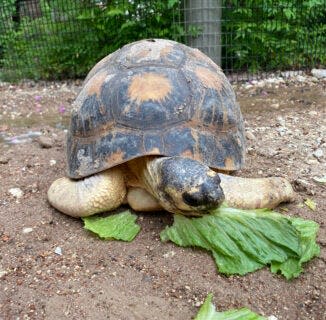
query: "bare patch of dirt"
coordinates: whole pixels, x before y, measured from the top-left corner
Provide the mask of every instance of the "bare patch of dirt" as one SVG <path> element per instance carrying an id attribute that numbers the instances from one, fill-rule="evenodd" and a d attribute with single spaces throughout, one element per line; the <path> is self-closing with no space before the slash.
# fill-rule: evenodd
<path id="1" fill-rule="evenodd" d="M 280 276 L 271 274 L 267 268 L 242 277 L 236 276 L 226 277 L 218 273 L 210 255 L 200 250 L 177 247 L 170 243 L 161 243 L 159 239 L 160 231 L 173 220 L 170 214 L 139 214 L 138 222 L 143 229 L 132 243 L 101 241 L 84 230 L 80 220 L 67 217 L 50 207 L 46 199 L 46 192 L 52 181 L 65 174 L 65 132 L 68 122 L 71 105 L 80 87 L 80 83 L 28 83 L 17 85 L 0 84 L 0 159 L 0 319 L 192 319 L 197 312 L 198 307 L 208 293 L 213 292 L 215 305 L 221 310 L 246 306 L 263 315 L 273 315 L 280 319 L 325 319 L 325 247 L 326 243 L 325 226 L 325 185 L 319 184 L 312 179 L 326 175 L 326 110 L 325 81 L 305 83 L 284 82 L 257 86 L 236 86 L 237 95 L 245 117 L 248 150 L 246 168 L 237 174 L 244 176 L 283 176 L 289 179 L 298 192 L 298 199 L 296 203 L 281 206 L 280 210 L 288 214 L 314 220 L 320 224 L 318 241 L 322 249 L 321 256 L 308 263 L 303 274 L 298 278 L 289 282 Z M 301 204 L 307 198 L 313 199 L 317 205 L 316 212 Z M 49 138 L 41 144 L 35 132 Z M 12 188 L 19 188 L 23 194 L 13 192 Z"/>

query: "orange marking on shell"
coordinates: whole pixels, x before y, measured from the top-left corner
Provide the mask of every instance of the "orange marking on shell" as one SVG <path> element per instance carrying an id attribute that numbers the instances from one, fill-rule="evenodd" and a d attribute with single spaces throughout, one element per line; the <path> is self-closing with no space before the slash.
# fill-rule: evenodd
<path id="1" fill-rule="evenodd" d="M 125 153 L 121 151 L 118 151 L 110 155 L 107 159 L 107 163 L 110 165 L 115 165 L 123 162 L 124 160 Z"/>
<path id="2" fill-rule="evenodd" d="M 222 72 L 222 69 L 211 59 L 202 52 L 201 51 L 197 49 L 193 49 L 192 51 L 191 49 L 191 53 L 195 58 L 203 60 L 205 62 L 215 69 L 219 72 Z"/>
<path id="3" fill-rule="evenodd" d="M 216 90 L 220 92 L 223 86 L 223 82 L 221 78 L 220 78 L 218 74 L 206 68 L 202 67 L 197 67 L 195 70 L 195 72 L 199 79 L 202 81 L 203 85 Z"/>
<path id="4" fill-rule="evenodd" d="M 171 83 L 167 77 L 163 75 L 159 74 L 151 73 L 144 73 L 146 74 L 141 74 L 134 76 L 128 89 L 128 95 L 130 99 L 139 103 L 150 100 L 155 101 L 162 101 L 167 98 L 167 96 L 171 93 L 172 89 Z"/>
<path id="5" fill-rule="evenodd" d="M 108 75 L 107 74 L 105 71 L 102 71 L 96 74 L 86 83 L 85 88 L 88 95 L 92 95 L 95 94 L 99 96 L 100 94 L 101 88 L 103 83 Z"/>
<path id="6" fill-rule="evenodd" d="M 160 54 L 163 58 L 164 57 L 169 54 L 172 50 L 172 45 L 167 45 L 161 49 Z"/>
<path id="7" fill-rule="evenodd" d="M 225 170 L 234 170 L 235 166 L 233 158 L 229 157 L 228 156 L 225 160 Z"/>
<path id="8" fill-rule="evenodd" d="M 147 49 L 143 49 L 143 50 L 136 52 L 134 55 L 136 61 L 142 59 L 146 58 L 148 56 L 149 52 L 149 50 Z"/>
<path id="9" fill-rule="evenodd" d="M 156 147 L 152 149 L 147 152 L 148 154 L 157 155 L 161 154 L 161 150 L 160 152 L 159 148 Z"/>
<path id="10" fill-rule="evenodd" d="M 193 158 L 194 156 L 193 152 L 190 150 L 186 150 L 182 152 L 181 155 L 183 157 L 189 158 Z"/>

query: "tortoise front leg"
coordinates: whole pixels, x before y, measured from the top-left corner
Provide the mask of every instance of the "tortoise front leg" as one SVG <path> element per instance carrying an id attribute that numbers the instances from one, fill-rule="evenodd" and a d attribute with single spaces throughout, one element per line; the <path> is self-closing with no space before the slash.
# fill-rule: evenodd
<path id="1" fill-rule="evenodd" d="M 157 200 L 157 199 L 144 189 L 139 187 L 129 187 L 128 190 L 127 197 L 127 201 L 129 205 L 133 210 L 138 211 L 146 212 L 155 211 L 160 211 L 164 210 Z"/>
<path id="2" fill-rule="evenodd" d="M 233 176 L 231 176 L 219 173 L 221 181 L 221 186 L 224 192 L 225 197 L 225 201 L 229 206 L 243 209 L 274 208 L 280 203 L 292 201 L 295 199 L 295 193 L 289 181 L 281 177 L 259 178 L 244 178 Z"/>
<path id="3" fill-rule="evenodd" d="M 51 205 L 61 212 L 74 217 L 80 217 L 89 216 L 101 212 L 114 210 L 122 204 L 126 195 L 126 189 L 123 172 L 120 168 L 113 168 L 89 177 L 79 180 L 74 180 L 64 177 L 53 182 L 48 191 L 48 199 Z"/>

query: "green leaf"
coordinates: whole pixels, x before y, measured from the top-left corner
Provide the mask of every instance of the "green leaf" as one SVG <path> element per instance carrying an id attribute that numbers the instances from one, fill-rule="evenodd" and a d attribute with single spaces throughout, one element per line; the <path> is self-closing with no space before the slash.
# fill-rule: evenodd
<path id="1" fill-rule="evenodd" d="M 106 16 L 112 17 L 117 16 L 124 15 L 124 11 L 121 11 L 123 10 L 117 8 L 113 8 L 113 9 L 108 10 L 106 14 L 108 15 Z"/>
<path id="2" fill-rule="evenodd" d="M 304 201 L 304 202 L 307 207 L 313 211 L 317 210 L 316 209 L 316 204 L 312 199 L 308 198 Z"/>
<path id="3" fill-rule="evenodd" d="M 137 216 L 133 214 L 131 214 L 129 210 L 116 214 L 110 215 L 106 217 L 93 216 L 81 218 L 84 222 L 84 228 L 96 234 L 101 238 L 108 240 L 116 239 L 117 240 L 127 241 L 129 242 L 133 240 L 140 230 L 140 226 L 135 223 Z"/>
<path id="4" fill-rule="evenodd" d="M 173 6 L 179 2 L 179 0 L 168 0 L 168 7 L 167 5 L 168 9 L 171 9 L 173 7 L 175 7 Z"/>
<path id="5" fill-rule="evenodd" d="M 242 275 L 259 269 L 267 265 L 271 265 L 271 272 L 280 272 L 288 279 L 298 276 L 302 270 L 302 264 L 319 254 L 319 248 L 315 241 L 319 225 L 314 222 L 296 218 L 287 217 L 268 209 L 252 210 L 242 210 L 223 206 L 209 215 L 199 218 L 189 218 L 179 215 L 174 215 L 174 222 L 171 227 L 167 227 L 161 233 L 161 241 L 169 240 L 180 246 L 200 247 L 211 252 L 218 268 L 219 272 L 229 275 L 234 274 Z"/>
<path id="6" fill-rule="evenodd" d="M 223 312 L 218 312 L 215 310 L 215 306 L 211 303 L 212 298 L 212 294 L 209 294 L 205 300 L 204 304 L 201 307 L 197 315 L 194 320 L 265 320 L 267 319 L 263 317 L 258 315 L 247 308 L 242 308 L 238 310 L 231 310 Z"/>

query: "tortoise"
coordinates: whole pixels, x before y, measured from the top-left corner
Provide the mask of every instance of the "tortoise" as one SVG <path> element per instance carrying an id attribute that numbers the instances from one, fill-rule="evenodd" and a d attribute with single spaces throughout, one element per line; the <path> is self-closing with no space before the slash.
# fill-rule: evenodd
<path id="1" fill-rule="evenodd" d="M 243 208 L 276 207 L 280 202 L 293 200 L 294 194 L 291 185 L 285 178 L 277 177 L 256 179 L 236 177 L 229 174 L 244 167 L 245 143 L 243 118 L 232 87 L 220 68 L 201 51 L 173 41 L 160 39 L 148 39 L 129 44 L 109 55 L 96 64 L 86 77 L 82 88 L 74 103 L 67 138 L 67 154 L 68 176 L 54 181 L 48 191 L 48 199 L 51 205 L 66 214 L 76 217 L 88 216 L 96 213 L 113 210 L 126 203 L 135 211 L 150 211 L 165 210 L 172 213 L 196 216 L 206 215 L 225 201 L 231 206 Z"/>

